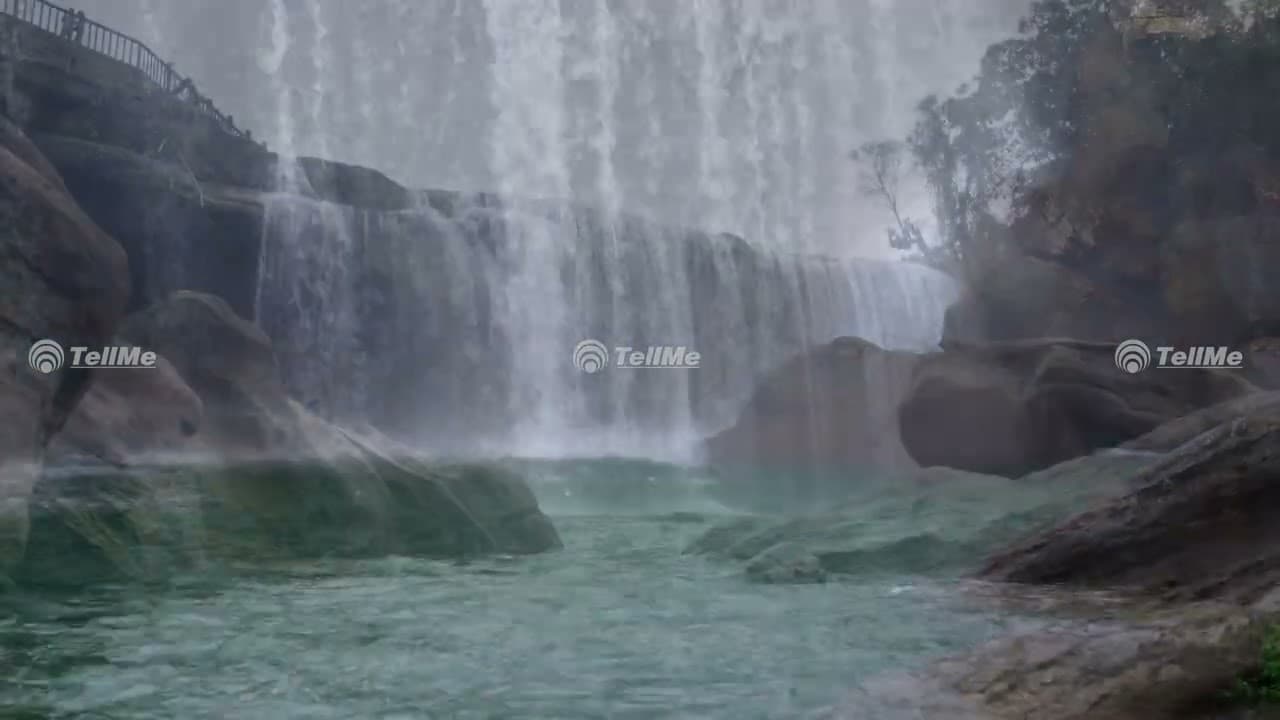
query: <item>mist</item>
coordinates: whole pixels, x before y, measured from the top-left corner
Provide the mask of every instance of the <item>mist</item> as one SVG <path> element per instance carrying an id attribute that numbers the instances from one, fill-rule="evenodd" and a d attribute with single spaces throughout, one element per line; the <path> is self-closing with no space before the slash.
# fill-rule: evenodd
<path id="1" fill-rule="evenodd" d="M 536 2 L 450 0 L 367 2 L 332 0 L 219 1 L 95 0 L 80 4 L 93 18 L 133 34 L 194 79 L 199 89 L 277 152 L 324 157 L 374 167 L 406 185 L 561 198 L 637 213 L 661 222 L 734 233 L 760 245 L 843 255 L 888 256 L 884 209 L 862 195 L 848 151 L 867 141 L 905 135 L 914 120 L 914 107 L 926 94 L 950 92 L 974 75 L 985 46 L 1014 32 L 1028 0 L 816 0 L 804 2 L 698 0 L 673 6 L 636 0 Z M 930 206 L 921 186 L 907 186 L 902 200 L 914 217 L 928 218 Z"/>

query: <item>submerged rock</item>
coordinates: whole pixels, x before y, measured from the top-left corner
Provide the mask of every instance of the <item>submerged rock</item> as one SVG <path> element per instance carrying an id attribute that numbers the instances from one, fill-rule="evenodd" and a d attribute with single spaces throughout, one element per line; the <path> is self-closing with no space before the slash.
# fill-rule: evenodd
<path id="1" fill-rule="evenodd" d="M 684 551 L 744 564 L 748 579 L 765 582 L 811 582 L 820 578 L 881 573 L 933 574 L 971 569 L 983 554 L 1040 524 L 1059 518 L 1093 500 L 1125 491 L 1131 472 L 1154 461 L 1155 455 L 1139 453 L 1101 453 L 1019 480 L 939 469 L 920 470 L 876 481 L 864 480 L 845 502 L 824 512 L 785 516 L 744 516 L 710 527 Z"/>
<path id="2" fill-rule="evenodd" d="M 485 553 L 528 554 L 560 547 L 558 536 L 521 477 L 497 465 L 432 465 L 372 453 L 343 462 L 308 460 L 127 468 L 67 468 L 44 476 L 32 500 L 30 545 L 13 578 L 26 587 L 78 587 L 106 581 L 164 581 L 193 571 L 210 572 L 236 565 L 325 557 L 369 557 L 391 554 L 430 557 L 459 557 Z"/>
<path id="3" fill-rule="evenodd" d="M 827 581 L 828 575 L 819 558 L 794 545 L 784 543 L 774 546 L 752 558 L 745 568 L 746 577 L 753 581 L 768 584 L 796 584 L 821 583 Z"/>
<path id="4" fill-rule="evenodd" d="M 1256 388 L 1236 372 L 1192 369 L 1174 373 L 1146 372 L 1131 374 L 1116 368 L 1113 344 L 1048 339 L 973 346 L 954 346 L 921 360 L 899 414 L 903 443 L 916 462 L 1015 477 L 1136 438 L 1170 420 L 1211 405 L 1255 392 Z"/>

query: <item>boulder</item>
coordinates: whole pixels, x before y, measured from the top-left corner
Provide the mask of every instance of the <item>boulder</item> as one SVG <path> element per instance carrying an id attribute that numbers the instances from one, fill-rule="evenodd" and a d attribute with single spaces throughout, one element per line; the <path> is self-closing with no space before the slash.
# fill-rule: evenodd
<path id="1" fill-rule="evenodd" d="M 1166 372 L 1149 371 L 1131 374 L 1116 368 L 1113 344 L 1051 339 L 972 345 L 949 344 L 943 352 L 927 356 L 916 366 L 911 386 L 898 412 L 902 442 L 914 460 L 924 466 L 940 465 L 982 473 L 1017 476 L 1135 438 L 1167 421 L 1207 406 L 1257 390 L 1236 371 L 1191 369 Z"/>
<path id="2" fill-rule="evenodd" d="M 919 354 L 886 350 L 859 338 L 841 338 L 797 356 L 765 378 L 733 426 L 705 441 L 705 453 L 713 463 L 794 467 L 815 466 L 820 467 L 877 466 L 895 469 L 914 466 L 900 443 L 896 419 L 897 406 L 906 391 Z"/>
<path id="3" fill-rule="evenodd" d="M 19 587 L 72 589 L 104 583 L 167 582 L 196 571 L 207 581 L 244 566 L 261 568 L 271 563 L 303 559 L 377 557 L 387 554 L 456 559 L 490 553 L 525 554 L 560 548 L 560 540 L 521 476 L 499 465 L 436 465 L 369 450 L 365 456 L 352 455 L 342 460 L 302 458 L 220 463 L 191 463 L 110 468 L 100 466 L 47 469 L 31 500 L 29 549 L 11 574 Z"/>
<path id="4" fill-rule="evenodd" d="M 60 428 L 90 383 L 88 371 L 62 368 L 46 374 L 31 370 L 27 354 L 36 339 L 53 339 L 65 348 L 74 345 L 101 346 L 112 337 L 128 297 L 128 269 L 125 254 L 119 245 L 93 223 L 67 193 L 56 173 L 18 129 L 6 122 L 0 128 L 0 227 L 5 229 L 0 238 L 0 404 L 5 421 L 0 426 L 0 575 L 22 556 L 27 529 L 27 503 L 48 439 Z"/>
<path id="5" fill-rule="evenodd" d="M 169 361 L 160 357 L 154 370 L 145 372 L 107 371 L 98 373 L 93 384 L 74 409 L 63 427 L 49 445 L 49 463 L 58 464 L 72 463 L 74 457 L 87 457 L 112 465 L 136 464 L 146 457 L 190 450 L 192 437 L 203 427 L 203 403 Z"/>
<path id="6" fill-rule="evenodd" d="M 154 580 L 209 562 L 394 554 L 453 557 L 482 553 L 532 553 L 559 547 L 558 536 L 519 471 L 502 465 L 444 465 L 427 461 L 409 449 L 372 434 L 357 435 L 312 414 L 288 396 L 279 377 L 270 340 L 216 297 L 181 291 L 123 323 L 121 336 L 161 356 L 157 371 L 116 373 L 82 402 L 55 443 L 58 465 L 47 468 L 37 488 L 30 549 L 14 577 L 24 584 L 65 586 L 132 578 Z"/>
<path id="7" fill-rule="evenodd" d="M 1157 594 L 1168 599 L 1207 598 L 1252 603 L 1280 583 L 1280 528 L 1275 521 L 1273 509 L 1280 498 L 1280 416 L 1266 411 L 1232 420 L 1181 445 L 1166 458 L 1134 475 L 1134 490 L 1036 533 L 988 558 L 978 577 L 990 580 L 1096 588 L 1124 588 L 1142 594 Z"/>

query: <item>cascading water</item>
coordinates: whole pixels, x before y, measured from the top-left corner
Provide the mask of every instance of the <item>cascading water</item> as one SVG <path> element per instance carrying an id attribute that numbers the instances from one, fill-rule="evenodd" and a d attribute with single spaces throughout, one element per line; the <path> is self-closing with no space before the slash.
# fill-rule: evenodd
<path id="1" fill-rule="evenodd" d="M 298 0 L 230 4 L 208 0 L 174 4 L 163 0 L 82 0 L 91 17 L 133 33 L 196 80 L 201 90 L 276 150 L 325 157 L 373 167 L 410 186 L 486 191 L 507 187 L 523 197 L 570 197 L 605 209 L 620 208 L 669 224 L 732 232 L 761 245 L 842 254 L 885 255 L 884 213 L 860 196 L 855 169 L 845 155 L 864 141 L 904 135 L 915 104 L 928 93 L 951 91 L 975 72 L 985 45 L 1013 31 L 1029 0 L 923 0 L 907 4 L 876 0 L 690 0 L 677 11 L 656 0 L 387 0 L 374 3 Z M 559 174 L 560 188 L 544 179 Z"/>
<path id="2" fill-rule="evenodd" d="M 735 236 L 683 230 L 571 204 L 479 196 L 436 196 L 417 210 L 390 212 L 359 210 L 282 194 L 273 198 L 267 225 L 258 312 L 260 324 L 275 338 L 293 392 L 309 404 L 340 416 L 373 421 L 443 450 L 509 452 L 538 455 L 587 452 L 672 457 L 688 452 L 693 439 L 731 423 L 763 374 L 813 343 L 853 334 L 889 347 L 922 350 L 936 345 L 943 312 L 956 293 L 949 278 L 928 268 L 886 261 L 823 258 L 754 248 Z M 683 345 L 702 354 L 697 370 L 659 372 L 611 368 L 598 374 L 581 373 L 572 363 L 573 347 L 588 337 L 616 346 Z"/>
<path id="3" fill-rule="evenodd" d="M 139 33 L 237 118 L 284 155 L 313 154 L 375 167 L 411 185 L 483 190 L 410 211 L 375 212 L 300 198 L 306 177 L 285 159 L 264 232 L 256 319 L 274 338 L 294 394 L 331 415 L 372 421 L 455 451 L 483 445 L 536 454 L 584 451 L 679 455 L 695 437 L 729 424 L 763 374 L 811 344 L 854 334 L 893 348 L 924 349 L 935 344 L 954 286 L 937 272 L 897 263 L 842 259 L 858 253 L 885 256 L 882 215 L 860 194 L 847 152 L 862 141 L 904 133 L 915 99 L 964 81 L 985 44 L 1007 30 L 1026 0 L 972 3 L 961 12 L 942 0 L 908 10 L 877 0 L 691 2 L 679 14 L 655 2 L 547 0 L 347 3 L 336 0 L 277 0 L 257 6 L 131 0 L 87 7 L 95 17 Z M 682 373 L 608 372 L 586 377 L 570 365 L 572 346 L 586 337 L 616 345 L 685 344 L 703 354 L 703 367 Z"/>

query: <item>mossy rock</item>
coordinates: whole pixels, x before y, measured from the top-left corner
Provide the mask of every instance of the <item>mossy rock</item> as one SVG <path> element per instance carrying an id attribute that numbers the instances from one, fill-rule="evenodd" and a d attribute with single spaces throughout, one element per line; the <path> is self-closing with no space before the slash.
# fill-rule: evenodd
<path id="1" fill-rule="evenodd" d="M 230 566 L 327 557 L 370 557 L 394 554 L 428 557 L 460 557 L 489 553 L 534 553 L 560 547 L 560 539 L 520 475 L 498 465 L 430 465 L 418 460 L 397 460 L 373 454 L 336 461 L 266 461 L 217 466 L 166 466 L 116 470 L 100 468 L 46 475 L 39 484 L 31 508 L 31 543 L 13 578 L 19 586 L 70 587 L 122 581 L 162 582 L 183 573 L 210 572 Z"/>

